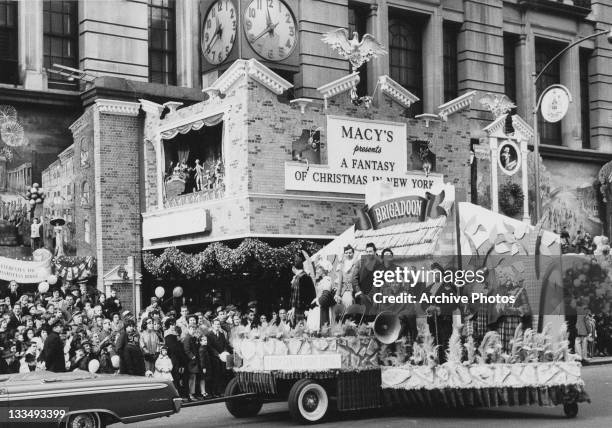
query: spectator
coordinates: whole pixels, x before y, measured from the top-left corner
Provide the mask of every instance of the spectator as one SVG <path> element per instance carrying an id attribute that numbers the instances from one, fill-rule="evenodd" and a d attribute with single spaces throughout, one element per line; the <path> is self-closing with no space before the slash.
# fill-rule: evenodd
<path id="1" fill-rule="evenodd" d="M 207 336 L 201 336 L 199 342 L 199 347 L 198 351 L 199 359 L 199 366 L 201 371 L 200 378 L 200 389 L 202 398 L 207 398 L 208 394 L 206 391 L 206 385 L 210 383 L 211 375 L 211 359 Z"/>
<path id="2" fill-rule="evenodd" d="M 195 322 L 189 325 L 187 333 L 182 337 L 182 343 L 187 359 L 187 364 L 185 377 L 186 377 L 188 381 L 189 393 L 188 397 L 190 401 L 196 401 L 196 383 L 197 377 L 200 372 L 198 342 L 195 336 L 196 328 Z M 190 321 L 195 319 L 190 317 Z"/>
<path id="3" fill-rule="evenodd" d="M 161 345 L 161 341 L 157 333 L 154 328 L 154 321 L 150 318 L 145 318 L 145 325 L 142 333 L 140 337 L 140 344 L 144 357 L 146 371 L 151 371 L 152 373 L 155 369 L 155 364 L 158 354 L 158 350 Z"/>
<path id="4" fill-rule="evenodd" d="M 224 359 L 231 350 L 230 346 L 226 337 L 221 328 L 221 325 L 219 319 L 215 319 L 212 326 L 212 330 L 207 337 L 208 345 L 211 352 L 211 356 L 212 384 L 210 390 L 214 397 L 217 397 L 223 395 L 225 386 L 224 382 L 224 378 L 226 367 Z"/>

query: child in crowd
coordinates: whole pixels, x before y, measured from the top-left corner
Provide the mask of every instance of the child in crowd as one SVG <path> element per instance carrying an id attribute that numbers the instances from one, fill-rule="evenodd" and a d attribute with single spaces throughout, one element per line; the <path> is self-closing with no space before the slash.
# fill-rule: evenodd
<path id="1" fill-rule="evenodd" d="M 211 373 L 210 372 L 211 366 L 210 353 L 208 347 L 207 337 L 204 335 L 200 337 L 199 344 L 199 356 L 201 372 L 200 377 L 200 390 L 203 398 L 207 398 L 208 394 L 206 391 L 206 383 L 210 378 Z"/>
<path id="2" fill-rule="evenodd" d="M 171 381 L 173 380 L 171 372 L 173 368 L 172 362 L 168 354 L 168 350 L 167 346 L 163 345 L 160 349 L 160 353 L 155 363 L 155 371 L 152 377 L 165 379 Z"/>

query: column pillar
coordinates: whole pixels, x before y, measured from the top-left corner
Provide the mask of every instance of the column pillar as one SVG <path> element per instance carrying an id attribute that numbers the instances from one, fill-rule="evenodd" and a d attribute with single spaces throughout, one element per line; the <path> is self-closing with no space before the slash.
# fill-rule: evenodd
<path id="1" fill-rule="evenodd" d="M 155 148 L 156 156 L 157 173 L 158 201 L 158 209 L 163 209 L 164 205 L 165 192 L 164 177 L 164 158 L 163 141 L 160 135 L 157 135 L 153 143 Z"/>
<path id="2" fill-rule="evenodd" d="M 516 77 L 517 93 L 516 100 L 512 100 L 517 106 L 517 111 L 519 115 L 529 121 L 531 121 L 535 99 L 535 89 L 532 82 L 532 74 L 535 70 L 535 50 L 534 39 L 530 24 L 526 25 L 525 33 L 521 34 L 519 41 L 516 47 Z"/>
<path id="3" fill-rule="evenodd" d="M 422 48 L 423 52 L 423 109 L 424 113 L 433 113 L 438 105 L 444 104 L 443 43 L 443 17 L 440 9 L 435 9 L 433 13 L 430 17 L 423 34 L 423 44 Z"/>
<path id="4" fill-rule="evenodd" d="M 528 141 L 522 139 L 519 143 L 521 155 L 521 161 L 522 187 L 524 195 L 523 206 L 523 222 L 529 224 L 531 223 L 529 213 L 529 200 L 528 193 L 529 195 L 528 178 Z"/>
<path id="5" fill-rule="evenodd" d="M 569 105 L 568 111 L 565 117 L 561 122 L 562 132 L 562 145 L 569 148 L 578 149 L 582 148 L 582 123 L 580 103 L 581 97 L 580 72 L 580 61 L 579 48 L 575 47 L 568 50 L 560 59 L 561 83 L 569 89 L 573 100 Z"/>
<path id="6" fill-rule="evenodd" d="M 388 11 L 387 0 L 378 0 L 376 4 L 370 6 L 370 12 L 367 24 L 367 32 L 373 35 L 388 51 L 389 45 L 388 20 Z M 374 58 L 368 62 L 367 66 L 368 74 L 368 94 L 372 94 L 376 86 L 379 76 L 390 74 L 389 59 L 389 55 L 385 55 L 378 58 Z"/>
<path id="7" fill-rule="evenodd" d="M 497 158 L 498 142 L 497 137 L 489 137 L 489 142 L 491 154 L 491 200 L 492 204 L 491 208 L 493 212 L 499 212 L 498 195 L 498 171 Z"/>
<path id="8" fill-rule="evenodd" d="M 199 32 L 198 17 L 198 10 L 199 2 L 193 1 L 180 1 L 176 3 L 176 29 L 177 85 L 184 87 L 199 87 L 198 67 L 199 49 L 198 36 Z"/>
<path id="9" fill-rule="evenodd" d="M 43 37 L 43 0 L 21 0 L 18 6 L 18 44 L 20 75 L 24 88 L 32 90 L 43 90 L 47 89 L 47 75 L 43 68 L 44 64 Z"/>

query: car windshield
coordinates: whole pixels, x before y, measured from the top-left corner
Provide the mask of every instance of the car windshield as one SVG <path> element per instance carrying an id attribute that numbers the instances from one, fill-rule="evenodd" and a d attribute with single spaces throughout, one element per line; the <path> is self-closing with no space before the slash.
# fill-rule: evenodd
<path id="1" fill-rule="evenodd" d="M 58 373 L 47 371 L 36 371 L 28 373 L 20 373 L 0 376 L 0 382 L 8 383 L 9 382 L 37 381 L 48 382 L 54 382 L 69 381 L 87 379 L 92 379 L 96 377 L 96 375 L 82 370 L 76 370 L 71 372 Z"/>

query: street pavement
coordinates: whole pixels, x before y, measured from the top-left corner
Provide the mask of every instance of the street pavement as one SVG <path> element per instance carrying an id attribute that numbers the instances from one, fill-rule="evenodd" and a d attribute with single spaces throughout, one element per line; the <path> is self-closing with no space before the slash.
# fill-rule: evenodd
<path id="1" fill-rule="evenodd" d="M 325 427 L 337 426 L 389 428 L 394 427 L 440 427 L 475 426 L 500 428 L 507 427 L 533 427 L 544 428 L 571 427 L 598 428 L 612 425 L 612 365 L 603 365 L 584 366 L 583 372 L 586 388 L 592 402 L 581 404 L 576 419 L 565 419 L 562 406 L 548 407 L 531 406 L 457 410 L 439 409 L 425 410 L 409 409 L 394 412 L 384 411 L 334 414 L 318 426 Z M 228 413 L 223 403 L 185 408 L 177 415 L 130 425 L 135 428 L 164 427 L 198 428 L 259 427 L 275 427 L 296 426 L 290 418 L 286 403 L 277 403 L 265 404 L 260 414 L 256 417 L 244 419 L 236 419 Z"/>

